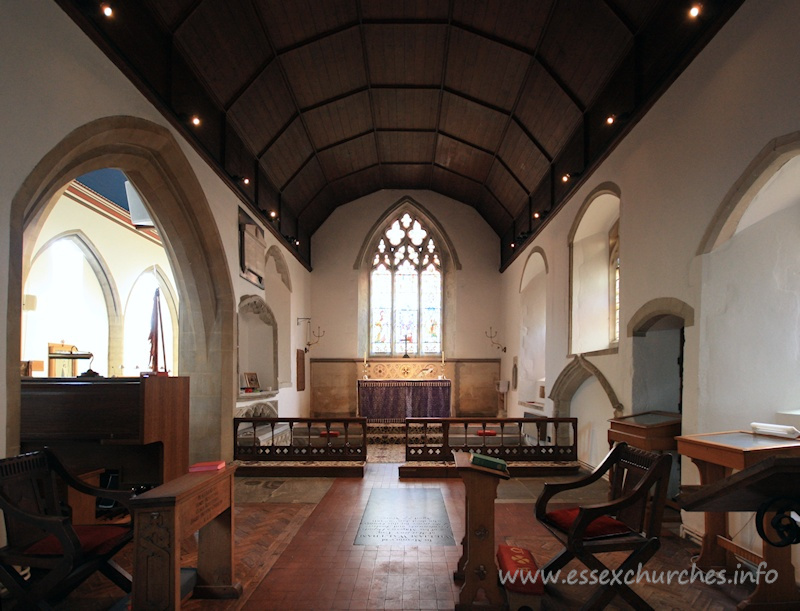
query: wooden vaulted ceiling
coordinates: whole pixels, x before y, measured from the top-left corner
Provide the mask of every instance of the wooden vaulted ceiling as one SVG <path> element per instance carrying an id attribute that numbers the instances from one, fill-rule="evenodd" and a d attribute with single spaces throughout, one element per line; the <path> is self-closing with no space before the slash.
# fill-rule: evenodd
<path id="1" fill-rule="evenodd" d="M 105 0 L 115 13 L 106 19 L 96 0 L 56 0 L 68 13 L 188 137 L 258 215 L 275 212 L 279 219 L 267 225 L 291 244 L 304 264 L 311 265 L 310 237 L 337 207 L 382 188 L 431 189 L 474 207 L 500 237 L 502 267 L 510 261 L 521 240 L 528 239 L 649 106 L 739 6 L 742 1 L 706 0 L 698 19 L 688 17 L 689 2 L 674 0 L 141 0 Z M 199 127 L 188 123 L 191 116 L 201 117 Z M 610 126 L 605 119 L 612 114 L 618 119 Z"/>

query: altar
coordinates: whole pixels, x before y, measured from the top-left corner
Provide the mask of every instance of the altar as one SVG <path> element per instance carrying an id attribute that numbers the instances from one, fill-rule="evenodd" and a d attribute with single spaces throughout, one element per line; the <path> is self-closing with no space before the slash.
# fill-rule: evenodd
<path id="1" fill-rule="evenodd" d="M 423 417 L 446 418 L 451 416 L 450 402 L 451 392 L 451 380 L 415 379 L 392 380 L 388 379 L 357 380 L 358 415 L 371 420 L 392 421 L 400 422 L 409 417 Z"/>

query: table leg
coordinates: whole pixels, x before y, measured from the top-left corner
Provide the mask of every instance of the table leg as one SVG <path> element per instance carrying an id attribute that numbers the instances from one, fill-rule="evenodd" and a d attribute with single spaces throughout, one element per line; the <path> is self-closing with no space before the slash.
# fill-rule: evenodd
<path id="1" fill-rule="evenodd" d="M 717 536 L 729 538 L 726 512 L 705 512 L 705 533 L 703 537 L 701 552 L 696 562 L 697 567 L 703 570 L 726 568 L 735 566 L 735 560 L 732 554 L 717 544 Z M 730 472 L 728 468 L 701 460 L 692 458 L 700 473 L 701 485 L 705 486 L 716 482 L 728 476 Z"/>
<path id="2" fill-rule="evenodd" d="M 212 598 L 219 599 L 238 598 L 242 592 L 242 586 L 238 583 L 233 583 L 234 575 L 234 535 L 233 512 L 230 507 L 200 529 L 199 534 L 197 580 L 197 584 L 194 589 L 194 596 L 198 598 Z"/>
<path id="3" fill-rule="evenodd" d="M 795 582 L 795 573 L 791 558 L 791 546 L 776 547 L 763 541 L 762 555 L 767 567 L 760 572 L 755 591 L 737 606 L 738 609 L 745 610 L 776 608 L 795 609 L 800 608 L 800 591 Z M 764 518 L 766 530 L 771 531 L 769 524 L 775 514 L 767 513 Z M 777 536 L 771 533 L 773 540 L 777 540 Z M 768 578 L 771 583 L 766 583 Z M 769 572 L 775 570 L 774 574 Z"/>

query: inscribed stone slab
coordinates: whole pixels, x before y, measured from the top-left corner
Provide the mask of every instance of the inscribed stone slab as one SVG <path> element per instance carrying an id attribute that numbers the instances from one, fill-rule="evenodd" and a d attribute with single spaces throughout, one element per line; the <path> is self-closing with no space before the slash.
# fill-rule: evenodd
<path id="1" fill-rule="evenodd" d="M 390 489 L 374 488 L 365 509 L 354 544 L 359 545 L 420 545 L 453 546 L 455 542 L 441 491 L 437 488 L 394 488 Z"/>

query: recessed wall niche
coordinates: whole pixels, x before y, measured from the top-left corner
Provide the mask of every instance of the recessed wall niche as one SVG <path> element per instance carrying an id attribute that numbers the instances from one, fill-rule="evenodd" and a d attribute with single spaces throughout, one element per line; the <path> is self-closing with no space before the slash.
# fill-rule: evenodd
<path id="1" fill-rule="evenodd" d="M 278 390 L 278 339 L 277 324 L 274 314 L 267 304 L 260 297 L 253 295 L 246 295 L 241 298 L 238 310 L 238 342 L 239 372 L 253 372 L 257 374 L 262 391 Z"/>

